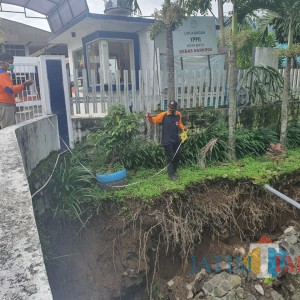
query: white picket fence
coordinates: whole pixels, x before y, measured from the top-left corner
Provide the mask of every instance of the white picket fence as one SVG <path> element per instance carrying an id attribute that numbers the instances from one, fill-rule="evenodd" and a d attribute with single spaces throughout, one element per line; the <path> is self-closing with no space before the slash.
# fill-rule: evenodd
<path id="1" fill-rule="evenodd" d="M 109 106 L 119 103 L 124 104 L 127 109 L 135 112 L 156 111 L 167 109 L 167 73 L 162 71 L 161 72 L 139 71 L 124 71 L 122 75 L 121 72 L 111 73 L 106 76 L 106 82 L 100 81 L 104 76 L 99 76 L 97 85 L 96 73 L 91 74 L 90 83 L 88 83 L 87 76 L 87 70 L 82 70 L 82 78 L 75 74 L 74 88 L 70 89 L 70 99 L 71 113 L 72 117 L 88 118 L 93 117 L 102 117 L 106 115 Z M 228 84 L 229 80 L 227 71 L 223 70 L 204 70 L 182 71 L 176 71 L 175 76 L 175 96 L 181 108 L 213 107 L 212 108 L 226 107 L 228 103 Z M 27 120 L 43 115 L 43 98 L 40 61 L 32 62 L 17 63 L 14 72 L 12 75 L 15 85 L 29 79 L 33 79 L 34 83 L 31 87 L 18 94 L 16 99 L 17 103 L 17 111 L 16 118 L 18 123 Z M 300 69 L 293 69 L 291 72 L 291 88 L 294 94 L 300 98 Z M 249 98 L 246 90 L 242 89 L 238 95 L 238 99 L 239 103 L 246 104 L 254 100 Z M 240 70 L 238 75 L 239 81 L 243 78 L 244 71 Z M 268 101 L 270 103 L 276 99 L 270 94 Z M 284 75 L 285 70 L 280 70 L 280 74 Z M 271 88 L 266 84 L 266 89 Z M 102 70 L 98 70 L 100 75 Z M 255 98 L 259 99 L 259 95 Z"/>
<path id="2" fill-rule="evenodd" d="M 98 84 L 96 78 L 97 76 L 95 72 L 90 75 L 90 85 L 87 79 L 87 72 L 84 68 L 82 72 L 82 78 L 75 75 L 74 86 L 70 91 L 71 113 L 73 117 L 101 117 L 106 115 L 109 106 L 119 103 L 124 104 L 127 109 L 135 112 L 148 111 L 157 111 L 167 109 L 167 74 L 163 72 L 155 72 L 154 76 L 148 71 L 129 72 L 124 70 L 122 83 L 120 72 L 106 74 L 105 78 L 106 82 L 101 81 L 102 76 L 98 76 Z M 179 104 L 180 108 L 212 107 L 213 108 L 226 107 L 228 103 L 228 85 L 229 79 L 227 70 L 211 70 L 205 70 L 182 71 L 176 71 L 175 76 L 175 97 Z M 300 94 L 300 69 L 291 70 L 291 87 L 295 94 Z M 238 95 L 238 101 L 246 105 L 250 100 L 246 90 L 241 88 Z M 240 70 L 238 76 L 239 82 L 243 76 L 244 71 Z M 267 102 L 272 103 L 274 96 L 270 96 Z M 284 70 L 280 70 L 281 74 L 284 75 Z M 98 74 L 101 74 L 101 70 L 98 70 Z M 266 89 L 271 88 L 266 85 Z"/>
<path id="3" fill-rule="evenodd" d="M 300 94 L 300 69 L 292 69 L 291 72 L 291 89 L 294 93 L 298 94 L 296 93 Z M 285 69 L 280 69 L 279 72 L 283 77 L 285 73 Z"/>
<path id="4" fill-rule="evenodd" d="M 157 72 L 153 75 L 148 71 L 138 71 L 137 74 L 133 71 L 124 71 L 123 76 L 123 82 L 120 81 L 121 75 L 117 73 L 113 75 L 110 73 L 107 77 L 107 83 L 102 82 L 95 84 L 96 75 L 91 73 L 91 84 L 88 86 L 87 73 L 84 69 L 81 78 L 75 76 L 73 92 L 71 90 L 71 112 L 74 117 L 94 117 L 106 115 L 108 106 L 119 103 L 124 104 L 126 108 L 136 112 L 147 111 L 156 111 L 166 109 L 167 105 L 167 95 L 166 74 L 163 72 Z M 226 95 L 227 91 L 226 71 L 217 72 L 201 71 L 196 70 L 191 72 L 186 72 L 182 71 L 176 72 L 176 79 L 175 96 L 181 108 L 208 107 L 212 106 L 217 107 L 227 105 L 227 99 Z M 128 77 L 131 73 L 131 78 Z"/>

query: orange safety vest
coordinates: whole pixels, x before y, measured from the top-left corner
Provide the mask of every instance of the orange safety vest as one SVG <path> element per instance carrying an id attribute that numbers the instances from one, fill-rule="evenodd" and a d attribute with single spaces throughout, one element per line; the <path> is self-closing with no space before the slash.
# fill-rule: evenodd
<path id="1" fill-rule="evenodd" d="M 22 91 L 25 88 L 23 83 L 18 85 L 13 85 L 13 84 L 12 80 L 8 74 L 5 69 L 0 68 L 0 103 L 13 104 L 15 104 L 15 95 Z"/>

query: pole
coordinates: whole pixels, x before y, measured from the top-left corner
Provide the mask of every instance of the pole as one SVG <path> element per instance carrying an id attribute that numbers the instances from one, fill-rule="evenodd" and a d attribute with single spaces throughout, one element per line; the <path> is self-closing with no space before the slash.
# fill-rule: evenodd
<path id="1" fill-rule="evenodd" d="M 267 190 L 271 192 L 282 199 L 283 200 L 291 204 L 295 207 L 299 209 L 300 209 L 300 204 L 292 199 L 281 193 L 270 186 L 266 184 L 264 186 Z"/>
<path id="2" fill-rule="evenodd" d="M 211 66 L 210 55 L 206 56 L 208 57 L 208 65 L 210 77 L 210 81 L 209 88 L 211 89 L 212 76 L 211 73 Z"/>

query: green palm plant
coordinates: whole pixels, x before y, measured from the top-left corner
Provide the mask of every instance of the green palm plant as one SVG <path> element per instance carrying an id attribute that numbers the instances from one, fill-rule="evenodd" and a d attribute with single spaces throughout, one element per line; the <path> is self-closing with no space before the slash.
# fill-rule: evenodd
<path id="1" fill-rule="evenodd" d="M 254 66 L 246 70 L 238 86 L 238 90 L 239 92 L 242 88 L 246 89 L 250 102 L 254 104 L 258 104 L 267 103 L 271 97 L 273 102 L 280 100 L 280 95 L 277 94 L 283 91 L 283 78 L 281 74 L 277 70 L 272 67 L 264 65 L 257 65 L 259 66 Z"/>
<path id="2" fill-rule="evenodd" d="M 238 24 L 243 22 L 247 16 L 255 15 L 255 12 L 261 9 L 265 9 L 273 7 L 274 1 L 270 0 L 232 0 L 224 2 L 231 2 L 233 7 L 231 19 L 231 41 L 232 39 L 231 48 L 229 62 L 229 74 L 230 78 L 229 85 L 229 101 L 228 124 L 228 139 L 229 159 L 236 159 L 236 140 L 237 108 L 237 95 L 238 69 L 237 62 L 238 28 Z M 195 3 L 202 6 L 201 7 L 202 10 L 207 10 L 211 4 L 210 4 L 212 0 L 189 0 L 188 3 L 195 5 Z"/>
<path id="3" fill-rule="evenodd" d="M 267 10 L 262 19 L 261 24 L 261 36 L 264 37 L 268 31 L 268 25 L 273 25 L 277 40 L 281 43 L 287 43 L 287 50 L 285 54 L 287 59 L 284 80 L 284 85 L 282 95 L 281 119 L 280 142 L 284 150 L 287 146 L 288 113 L 290 94 L 290 86 L 291 80 L 290 76 L 291 66 L 291 59 L 294 54 L 293 51 L 294 42 L 300 42 L 300 0 L 288 0 L 282 1 L 278 0 L 274 0 L 272 6 Z"/>
<path id="4" fill-rule="evenodd" d="M 228 130 L 225 123 L 221 121 L 217 121 L 204 131 L 200 133 L 195 132 L 191 133 L 187 142 L 183 144 L 182 151 L 183 162 L 187 165 L 199 165 L 203 167 L 210 163 L 228 161 Z M 270 144 L 278 142 L 278 134 L 269 128 L 257 129 L 253 130 L 238 128 L 236 135 L 236 149 L 237 157 L 241 158 L 247 155 L 256 156 L 264 154 L 267 150 Z M 291 129 L 290 139 L 292 140 L 300 129 L 293 128 L 293 132 Z"/>
<path id="5" fill-rule="evenodd" d="M 233 7 L 232 18 L 232 27 L 231 31 L 232 35 L 232 45 L 230 58 L 229 77 L 230 75 L 229 88 L 229 115 L 228 119 L 229 129 L 228 141 L 229 149 L 229 156 L 232 160 L 236 158 L 236 140 L 236 130 L 237 116 L 236 112 L 237 108 L 237 83 L 238 69 L 237 64 L 238 24 L 242 22 L 248 16 L 255 15 L 258 10 L 270 8 L 274 5 L 273 0 L 232 0 Z"/>
<path id="6" fill-rule="evenodd" d="M 291 121 L 293 122 L 289 123 L 288 130 L 287 139 L 287 143 L 289 148 L 296 148 L 300 146 L 300 142 L 299 138 L 300 134 L 300 125 L 299 121 Z"/>

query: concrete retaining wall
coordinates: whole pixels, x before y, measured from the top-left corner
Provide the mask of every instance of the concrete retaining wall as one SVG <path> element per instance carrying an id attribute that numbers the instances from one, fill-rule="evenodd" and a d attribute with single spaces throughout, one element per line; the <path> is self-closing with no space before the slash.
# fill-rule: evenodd
<path id="1" fill-rule="evenodd" d="M 49 116 L 50 119 L 54 125 L 54 128 L 45 116 L 36 120 L 13 126 L 0 130 L 0 267 L 0 299 L 52 300 L 52 296 L 48 281 L 38 234 L 33 211 L 32 202 L 26 175 L 30 173 L 39 160 L 46 158 L 51 151 L 58 149 L 58 143 L 57 124 L 55 116 Z"/>
<path id="2" fill-rule="evenodd" d="M 20 126 L 16 126 L 15 132 L 17 137 L 22 157 L 24 168 L 25 168 L 26 176 L 29 176 L 31 172 L 41 160 L 47 158 L 50 152 L 57 150 L 60 148 L 57 123 L 57 119 L 55 115 L 50 116 L 42 117 L 29 121 L 23 122 Z"/>

